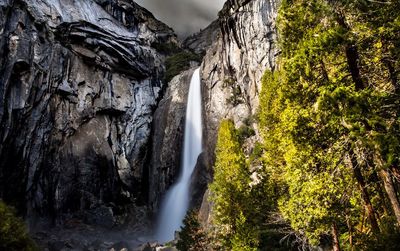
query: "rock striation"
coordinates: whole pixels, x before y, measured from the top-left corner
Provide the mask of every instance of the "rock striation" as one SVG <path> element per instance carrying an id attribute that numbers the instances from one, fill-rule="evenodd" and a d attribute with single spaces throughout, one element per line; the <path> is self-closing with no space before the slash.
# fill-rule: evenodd
<path id="1" fill-rule="evenodd" d="M 113 210 L 102 207 L 104 212 L 110 214 L 121 211 L 123 205 L 132 204 L 138 206 L 147 204 L 149 183 L 148 148 L 154 111 L 165 87 L 163 81 L 165 57 L 152 48 L 153 44 L 176 43 L 176 36 L 169 27 L 155 19 L 153 15 L 130 0 L 0 0 L 0 197 L 12 204 L 31 219 L 38 217 L 49 217 L 59 219 L 60 215 L 86 211 L 91 212 L 100 205 L 108 207 Z"/>
<path id="2" fill-rule="evenodd" d="M 129 211 L 135 213 L 128 224 L 139 223 L 150 212 L 156 212 L 161 198 L 179 172 L 187 96 L 193 69 L 176 76 L 167 86 L 164 82 L 166 48 L 180 48 L 173 30 L 159 21 L 149 12 L 130 0 L 0 0 L 0 197 L 15 206 L 30 219 L 47 218 L 61 220 L 72 215 L 83 216 L 88 223 L 110 228 L 124 218 L 119 215 Z M 219 14 L 219 18 L 204 30 L 186 39 L 183 43 L 184 48 L 205 56 L 201 65 L 203 92 L 204 149 L 192 178 L 193 206 L 202 206 L 201 215 L 205 222 L 211 209 L 207 199 L 209 192 L 205 192 L 207 183 L 211 181 L 216 139 L 220 121 L 225 118 L 233 119 L 238 127 L 245 125 L 253 128 L 256 133 L 246 142 L 247 152 L 251 152 L 251 141 L 257 141 L 257 130 L 252 120 L 257 111 L 262 75 L 265 69 L 274 69 L 276 53 L 276 0 L 228 0 Z"/>
<path id="3" fill-rule="evenodd" d="M 215 159 L 214 152 L 219 124 L 222 119 L 228 118 L 234 120 L 237 127 L 244 126 L 252 127 L 256 134 L 247 141 L 257 141 L 257 129 L 254 123 L 253 118 L 256 113 L 259 104 L 258 95 L 261 89 L 261 78 L 266 69 L 274 69 L 277 54 L 276 41 L 276 29 L 275 24 L 277 13 L 277 4 L 275 0 L 228 0 L 219 14 L 219 20 L 220 35 L 208 50 L 203 60 L 201 67 L 203 86 L 205 133 L 204 146 L 205 150 L 201 166 L 205 166 L 211 174 Z M 203 221 L 207 221 L 209 206 L 207 200 L 208 192 L 206 192 L 202 205 L 201 216 Z M 251 152 L 253 144 L 249 142 L 247 152 Z"/>
<path id="4" fill-rule="evenodd" d="M 211 24 L 201 31 L 190 36 L 183 41 L 183 47 L 190 50 L 199 55 L 200 55 L 204 56 L 209 47 L 211 47 L 213 43 L 217 40 L 218 36 L 220 35 L 219 20 L 214 20 Z"/>

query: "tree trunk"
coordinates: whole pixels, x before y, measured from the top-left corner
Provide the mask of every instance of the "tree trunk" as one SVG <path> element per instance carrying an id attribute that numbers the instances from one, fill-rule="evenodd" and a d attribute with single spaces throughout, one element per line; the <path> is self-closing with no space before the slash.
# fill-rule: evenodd
<path id="1" fill-rule="evenodd" d="M 354 249 L 353 242 L 353 229 L 350 221 L 350 217 L 348 216 L 346 216 L 346 223 L 348 228 L 349 238 L 349 242 L 351 251 L 355 250 Z"/>
<path id="2" fill-rule="evenodd" d="M 350 45 L 346 47 L 346 55 L 348 67 L 352 77 L 354 84 L 355 82 L 355 87 L 357 91 L 365 89 L 367 86 L 364 81 L 363 81 L 360 73 L 358 63 L 359 65 L 359 55 L 357 47 L 354 45 Z"/>
<path id="3" fill-rule="evenodd" d="M 333 223 L 332 228 L 333 245 L 333 251 L 338 251 L 342 250 L 340 248 L 339 236 L 337 227 L 336 223 Z"/>
<path id="4" fill-rule="evenodd" d="M 385 169 L 379 170 L 379 174 L 384 184 L 385 189 L 393 209 L 398 224 L 400 225 L 400 203 L 398 198 L 396 192 L 393 180 L 390 173 Z"/>
<path id="5" fill-rule="evenodd" d="M 400 225 L 400 204 L 399 199 L 397 196 L 395 185 L 392 175 L 390 174 L 388 169 L 384 167 L 384 162 L 379 154 L 375 154 L 374 157 L 375 163 L 379 169 L 378 173 L 383 183 L 391 205 L 396 218 L 398 224 Z"/>
<path id="6" fill-rule="evenodd" d="M 372 231 L 376 233 L 380 232 L 378 223 L 376 218 L 376 214 L 371 202 L 369 194 L 366 188 L 366 184 L 363 176 L 362 175 L 361 170 L 355 155 L 352 149 L 350 149 L 349 153 L 353 171 L 355 177 L 359 185 L 361 192 L 362 198 L 364 202 L 366 207 L 369 220 L 371 225 Z"/>
<path id="7" fill-rule="evenodd" d="M 391 170 L 393 173 L 393 175 L 396 181 L 397 180 L 399 183 L 400 181 L 400 171 L 398 167 L 396 166 L 392 166 Z"/>
<path id="8" fill-rule="evenodd" d="M 345 52 L 347 61 L 348 69 L 352 77 L 353 82 L 355 83 L 355 87 L 357 91 L 362 90 L 368 87 L 368 84 L 364 82 L 361 76 L 359 65 L 359 53 L 356 45 L 354 44 L 348 44 L 345 49 Z M 335 10 L 336 14 L 336 20 L 341 27 L 350 32 L 350 28 L 346 22 L 345 17 L 340 11 L 336 11 L 336 6 L 332 5 L 333 10 Z"/>
<path id="9" fill-rule="evenodd" d="M 384 212 L 386 215 L 390 215 L 392 211 L 391 210 L 391 206 L 388 200 L 387 201 L 387 196 L 385 194 L 385 190 L 382 186 L 382 184 L 381 182 L 377 182 L 377 191 L 380 198 L 381 198 Z M 379 180 L 379 176 L 375 171 L 375 174 L 378 180 Z"/>

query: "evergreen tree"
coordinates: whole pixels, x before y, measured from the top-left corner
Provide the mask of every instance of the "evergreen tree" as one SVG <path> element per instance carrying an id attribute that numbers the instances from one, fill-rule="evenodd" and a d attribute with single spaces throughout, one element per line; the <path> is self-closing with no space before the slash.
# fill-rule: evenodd
<path id="1" fill-rule="evenodd" d="M 280 53 L 277 69 L 273 72 L 267 71 L 263 77 L 260 98 L 259 127 L 263 139 L 262 170 L 257 174 L 264 178 L 256 187 L 250 187 L 250 160 L 245 161 L 233 122 L 223 121 L 220 128 L 216 152 L 215 179 L 211 187 L 213 194 L 214 214 L 217 231 L 223 238 L 223 246 L 230 250 L 256 249 L 260 239 L 260 233 L 264 231 L 265 215 L 276 206 L 298 236 L 305 237 L 310 246 L 330 245 L 333 250 L 399 250 L 400 200 L 400 115 L 399 81 L 400 77 L 400 1 L 296 0 L 282 0 L 278 16 L 278 28 Z"/>
<path id="2" fill-rule="evenodd" d="M 176 246 L 178 250 L 183 251 L 199 251 L 208 250 L 208 243 L 205 232 L 202 228 L 195 211 L 189 211 L 185 217 L 183 223 L 183 227 L 182 225 L 181 230 L 179 233 L 179 239 Z"/>
<path id="3" fill-rule="evenodd" d="M 258 243 L 258 233 L 256 225 L 251 224 L 250 217 L 252 212 L 250 190 L 250 172 L 244 155 L 239 142 L 239 137 L 232 121 L 228 120 L 221 121 L 216 148 L 216 161 L 214 169 L 214 180 L 210 187 L 212 194 L 214 222 L 223 245 L 227 250 L 240 250 L 244 251 L 249 250 L 256 250 Z"/>
<path id="4" fill-rule="evenodd" d="M 284 187 L 279 201 L 281 211 L 295 230 L 306 235 L 312 245 L 320 244 L 323 236 L 330 234 L 331 245 L 337 250 L 346 243 L 350 245 L 363 245 L 365 239 L 376 240 L 385 227 L 394 228 L 393 222 L 387 225 L 377 224 L 384 219 L 398 218 L 399 207 L 397 190 L 399 186 L 397 178 L 399 155 L 399 103 L 398 99 L 399 49 L 399 33 L 392 30 L 399 28 L 399 2 L 300 0 L 283 0 L 279 11 L 278 26 L 282 51 L 277 72 L 267 73 L 263 80 L 263 90 L 261 97 L 260 121 L 265 145 L 265 165 L 274 172 L 277 181 Z M 362 217 L 364 209 L 369 219 L 367 228 Z M 387 198 L 392 206 L 389 210 L 385 205 Z M 382 193 L 382 185 L 386 193 Z"/>

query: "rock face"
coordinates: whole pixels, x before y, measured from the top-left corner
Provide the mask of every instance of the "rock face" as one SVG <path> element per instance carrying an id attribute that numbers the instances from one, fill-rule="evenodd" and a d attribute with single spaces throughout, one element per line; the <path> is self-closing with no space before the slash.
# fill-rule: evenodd
<path id="1" fill-rule="evenodd" d="M 187 48 L 195 53 L 200 55 L 204 55 L 208 49 L 217 39 L 221 32 L 219 25 L 219 20 L 217 20 L 211 23 L 211 24 L 201 31 L 188 37 L 188 38 L 183 41 L 183 47 Z"/>
<path id="2" fill-rule="evenodd" d="M 176 179 L 179 174 L 181 162 L 184 134 L 184 130 L 187 101 L 191 78 L 195 69 L 190 69 L 173 78 L 168 85 L 168 88 L 154 115 L 154 123 L 152 137 L 152 148 L 150 168 L 151 167 L 149 178 L 150 180 L 149 200 L 153 211 L 157 211 L 161 197 L 169 187 Z"/>
<path id="3" fill-rule="evenodd" d="M 215 160 L 214 152 L 219 124 L 222 119 L 226 118 L 233 119 L 237 127 L 249 123 L 253 128 L 252 117 L 256 113 L 259 102 L 258 97 L 261 87 L 261 80 L 264 70 L 275 68 L 276 46 L 276 33 L 275 22 L 277 13 L 275 0 L 228 0 L 219 14 L 219 20 L 221 35 L 208 50 L 203 60 L 201 71 L 202 75 L 203 87 L 205 136 L 204 143 L 205 151 L 204 156 L 206 165 L 210 170 Z M 208 212 L 207 200 L 203 200 L 203 209 Z M 206 219 L 206 212 L 201 212 Z M 256 134 L 253 138 L 257 138 Z"/>
<path id="4" fill-rule="evenodd" d="M 164 57 L 150 46 L 155 43 L 176 43 L 176 37 L 171 29 L 157 20 L 148 12 L 130 0 L 82 0 L 78 1 L 60 0 L 0 0 L 0 159 L 0 196 L 33 219 L 35 215 L 56 218 L 63 213 L 81 212 L 103 204 L 113 208 L 133 202 L 137 205 L 144 205 L 147 201 L 149 171 L 146 164 L 153 113 L 163 87 Z"/>

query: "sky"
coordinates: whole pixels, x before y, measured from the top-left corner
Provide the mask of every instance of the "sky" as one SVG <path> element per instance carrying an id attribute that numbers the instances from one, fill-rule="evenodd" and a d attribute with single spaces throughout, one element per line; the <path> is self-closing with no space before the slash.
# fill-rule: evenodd
<path id="1" fill-rule="evenodd" d="M 185 37 L 198 31 L 203 28 L 204 28 L 217 18 L 217 14 L 224 4 L 225 0 L 134 0 L 140 5 L 144 7 L 153 13 L 155 17 L 172 27 L 180 37 Z"/>

